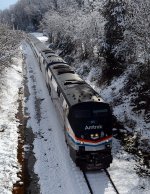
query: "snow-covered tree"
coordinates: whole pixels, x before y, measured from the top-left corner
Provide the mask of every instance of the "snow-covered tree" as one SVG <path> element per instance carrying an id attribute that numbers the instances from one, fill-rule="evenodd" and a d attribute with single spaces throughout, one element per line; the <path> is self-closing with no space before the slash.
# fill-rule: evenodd
<path id="1" fill-rule="evenodd" d="M 133 49 L 134 56 L 135 59 L 136 57 L 136 61 L 138 61 L 146 64 L 149 63 L 150 59 L 150 2 L 149 0 L 145 0 L 144 2 L 140 0 L 132 1 L 130 1 L 127 6 L 127 10 L 128 12 L 126 26 L 125 37 L 129 42 L 130 45 Z M 133 47 L 133 43 L 134 45 L 134 49 Z"/>
<path id="2" fill-rule="evenodd" d="M 12 51 L 14 51 L 16 47 L 17 47 L 21 40 L 23 36 L 23 34 L 19 31 L 15 31 L 11 30 L 6 26 L 8 25 L 4 25 L 0 24 L 0 58 L 1 58 L 7 55 L 10 55 Z"/>

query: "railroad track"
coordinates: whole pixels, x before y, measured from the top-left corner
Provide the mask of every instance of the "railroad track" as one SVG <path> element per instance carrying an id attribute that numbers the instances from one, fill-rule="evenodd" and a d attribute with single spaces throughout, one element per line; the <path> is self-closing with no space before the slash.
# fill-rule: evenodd
<path id="1" fill-rule="evenodd" d="M 95 186 L 91 184 L 87 174 L 85 171 L 82 171 L 86 182 L 89 190 L 90 192 L 90 194 L 95 194 L 94 187 Z M 113 181 L 108 171 L 106 170 L 108 169 L 104 169 L 104 171 L 110 182 L 113 188 L 115 193 L 118 194 L 120 194 Z M 100 191 L 99 194 L 101 194 Z M 95 193 L 97 194 L 97 192 Z"/>

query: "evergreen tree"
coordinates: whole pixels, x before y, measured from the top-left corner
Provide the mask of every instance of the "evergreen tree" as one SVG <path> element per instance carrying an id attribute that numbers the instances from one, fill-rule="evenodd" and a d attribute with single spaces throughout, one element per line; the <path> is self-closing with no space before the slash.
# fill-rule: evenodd
<path id="1" fill-rule="evenodd" d="M 118 47 L 124 40 L 124 32 L 125 30 L 124 19 L 126 11 L 125 10 L 125 4 L 123 1 L 115 0 L 108 0 L 105 5 L 104 8 L 103 14 L 106 19 L 105 30 L 105 41 L 104 54 L 107 62 L 107 66 L 105 66 L 103 70 L 105 75 L 106 76 L 111 78 L 114 75 L 120 75 L 122 72 L 124 68 L 125 57 L 125 53 L 121 52 L 118 52 Z"/>

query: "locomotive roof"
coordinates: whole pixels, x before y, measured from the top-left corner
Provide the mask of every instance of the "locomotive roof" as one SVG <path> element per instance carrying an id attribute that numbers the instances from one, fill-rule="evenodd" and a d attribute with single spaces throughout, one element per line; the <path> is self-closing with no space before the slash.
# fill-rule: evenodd
<path id="1" fill-rule="evenodd" d="M 39 52 L 40 54 L 41 52 L 41 51 L 46 49 L 45 45 L 38 39 L 34 36 L 31 34 L 28 35 L 30 40 L 32 40 L 32 42 L 35 46 L 36 48 Z M 49 50 L 50 50 L 50 49 L 49 48 Z"/>
<path id="2" fill-rule="evenodd" d="M 57 65 L 53 66 L 50 66 L 51 71 L 53 74 L 58 85 L 60 86 L 61 90 L 61 91 L 65 97 L 66 100 L 69 105 L 72 106 L 78 103 L 83 102 L 92 101 L 99 102 L 103 102 L 102 98 L 100 98 L 97 92 L 89 85 L 83 80 L 74 72 L 75 73 L 70 73 L 69 71 L 70 69 L 73 70 L 71 67 L 67 67 L 68 71 L 68 73 L 65 73 L 64 68 L 62 68 L 63 74 L 59 74 L 59 69 L 55 69 L 56 66 L 59 66 Z"/>
<path id="3" fill-rule="evenodd" d="M 49 57 L 45 57 L 46 60 L 48 64 L 47 67 L 51 66 L 51 65 L 59 63 L 63 64 L 67 64 L 61 57 L 57 56 L 50 56 L 52 57 L 47 58 Z"/>
<path id="4" fill-rule="evenodd" d="M 29 39 L 32 39 L 32 42 L 36 43 L 39 42 L 39 39 L 38 39 L 34 36 L 32 34 L 28 34 Z"/>
<path id="5" fill-rule="evenodd" d="M 35 45 L 39 52 L 41 52 L 41 50 L 45 49 L 45 47 L 43 43 L 39 41 L 40 42 L 36 42 Z"/>

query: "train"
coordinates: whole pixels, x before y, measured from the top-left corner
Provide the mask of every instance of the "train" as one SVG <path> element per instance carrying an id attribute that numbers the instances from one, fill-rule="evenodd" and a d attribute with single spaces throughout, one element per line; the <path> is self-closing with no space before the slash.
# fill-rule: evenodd
<path id="1" fill-rule="evenodd" d="M 34 36 L 31 34 L 29 34 L 27 40 L 31 47 L 38 62 L 41 71 L 45 80 L 49 93 L 54 104 L 60 117 L 60 119 L 64 129 L 65 139 L 67 144 L 69 148 L 69 152 L 72 159 L 78 167 L 83 170 L 96 170 L 105 169 L 109 167 L 113 160 L 112 153 L 112 111 L 110 105 L 104 101 L 96 91 L 76 73 L 74 69 L 63 59 L 52 50 Z"/>

